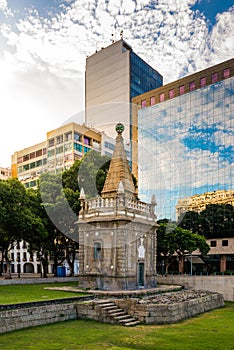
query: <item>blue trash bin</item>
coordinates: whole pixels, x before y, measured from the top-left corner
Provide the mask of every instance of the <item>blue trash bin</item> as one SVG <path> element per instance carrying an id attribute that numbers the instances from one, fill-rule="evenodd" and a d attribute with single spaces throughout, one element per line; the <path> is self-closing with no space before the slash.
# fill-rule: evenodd
<path id="1" fill-rule="evenodd" d="M 58 266 L 57 269 L 57 276 L 60 277 L 66 277 L 66 270 L 65 266 Z"/>

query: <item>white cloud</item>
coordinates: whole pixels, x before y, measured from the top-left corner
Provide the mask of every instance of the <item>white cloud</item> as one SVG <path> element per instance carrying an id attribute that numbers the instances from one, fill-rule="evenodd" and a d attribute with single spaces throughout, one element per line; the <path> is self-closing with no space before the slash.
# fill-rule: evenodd
<path id="1" fill-rule="evenodd" d="M 13 15 L 12 11 L 8 8 L 8 4 L 7 0 L 0 0 L 0 12 L 2 11 L 5 16 L 10 17 L 10 16 L 13 17 Z"/>

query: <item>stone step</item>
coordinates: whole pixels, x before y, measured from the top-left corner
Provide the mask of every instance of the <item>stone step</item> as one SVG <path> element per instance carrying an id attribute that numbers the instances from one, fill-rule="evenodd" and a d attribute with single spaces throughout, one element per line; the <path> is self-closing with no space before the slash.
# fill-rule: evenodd
<path id="1" fill-rule="evenodd" d="M 135 320 L 136 321 L 129 322 L 124 324 L 124 326 L 132 327 L 135 326 L 139 325 L 141 323 L 139 321 Z"/>
<path id="2" fill-rule="evenodd" d="M 104 303 L 102 304 L 98 303 L 97 305 L 104 308 L 104 307 L 115 306 L 115 304 L 110 302 L 111 303 Z"/>
<path id="3" fill-rule="evenodd" d="M 136 320 L 136 319 L 128 315 L 127 316 L 127 317 L 123 319 L 117 321 L 120 322 L 118 323 L 124 324 L 132 322 L 135 322 Z"/>
<path id="4" fill-rule="evenodd" d="M 112 306 L 102 307 L 103 310 L 105 310 L 109 311 L 110 309 L 110 311 L 114 309 L 115 310 L 119 308 L 114 304 Z"/>
<path id="5" fill-rule="evenodd" d="M 107 299 L 105 300 L 94 300 L 94 303 L 98 305 L 109 304 L 109 303 L 113 303 L 111 300 Z"/>
<path id="6" fill-rule="evenodd" d="M 116 309 L 118 310 L 111 310 L 108 312 L 110 316 L 111 315 L 113 317 L 123 315 L 127 313 L 121 309 Z"/>
<path id="7" fill-rule="evenodd" d="M 118 321 L 124 319 L 131 317 L 130 316 L 124 312 L 122 314 L 118 316 L 114 316 L 113 318 Z"/>

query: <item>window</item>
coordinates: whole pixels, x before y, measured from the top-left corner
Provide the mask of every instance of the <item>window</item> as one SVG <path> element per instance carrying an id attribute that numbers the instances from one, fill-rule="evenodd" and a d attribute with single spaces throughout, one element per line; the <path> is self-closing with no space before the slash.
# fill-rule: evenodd
<path id="1" fill-rule="evenodd" d="M 174 98 L 175 94 L 175 90 L 173 89 L 169 91 L 169 98 Z"/>
<path id="2" fill-rule="evenodd" d="M 163 102 L 165 99 L 165 94 L 163 93 L 161 93 L 159 97 L 160 102 Z"/>
<path id="3" fill-rule="evenodd" d="M 223 78 L 225 79 L 230 77 L 230 68 L 226 68 L 228 69 L 224 69 L 223 74 Z"/>
<path id="4" fill-rule="evenodd" d="M 27 245 L 25 240 L 24 239 L 22 248 L 25 249 L 27 248 Z"/>
<path id="5" fill-rule="evenodd" d="M 65 141 L 69 141 L 72 140 L 72 132 L 70 131 L 71 132 L 67 132 L 65 135 Z"/>
<path id="6" fill-rule="evenodd" d="M 27 164 L 23 166 L 23 171 L 25 171 L 29 170 L 29 164 Z"/>
<path id="7" fill-rule="evenodd" d="M 27 255 L 25 251 L 23 254 L 23 261 L 27 261 Z"/>
<path id="8" fill-rule="evenodd" d="M 23 157 L 19 157 L 18 156 L 17 161 L 18 164 L 23 162 Z"/>
<path id="9" fill-rule="evenodd" d="M 60 146 L 56 147 L 56 154 L 59 154 L 63 152 L 63 146 Z"/>
<path id="10" fill-rule="evenodd" d="M 81 142 L 81 134 L 80 134 L 76 132 L 74 132 L 74 140 L 80 142 Z"/>
<path id="11" fill-rule="evenodd" d="M 214 83 L 218 81 L 218 73 L 213 73 L 211 79 L 212 83 Z"/>
<path id="12" fill-rule="evenodd" d="M 75 143 L 74 144 L 74 150 L 80 152 L 82 152 L 82 145 Z"/>
<path id="13" fill-rule="evenodd" d="M 50 147 L 54 146 L 54 138 L 50 139 L 48 141 L 48 147 Z"/>
<path id="14" fill-rule="evenodd" d="M 200 86 L 202 87 L 206 86 L 206 77 L 204 77 L 200 79 Z"/>
<path id="15" fill-rule="evenodd" d="M 216 241 L 211 241 L 210 244 L 211 247 L 216 247 L 217 243 Z"/>
<path id="16" fill-rule="evenodd" d="M 55 150 L 53 149 L 49 150 L 48 151 L 48 155 L 46 156 L 50 157 L 54 156 L 55 152 Z"/>
<path id="17" fill-rule="evenodd" d="M 31 152 L 33 153 L 30 153 L 30 159 L 36 158 L 34 157 L 36 156 L 35 152 Z"/>
<path id="18" fill-rule="evenodd" d="M 64 152 L 67 153 L 65 152 L 70 152 L 72 149 L 72 143 L 71 142 L 64 145 Z"/>
<path id="19" fill-rule="evenodd" d="M 23 156 L 23 161 L 28 161 L 29 159 L 29 154 Z"/>
<path id="20" fill-rule="evenodd" d="M 100 145 L 101 147 L 100 142 L 93 140 L 93 148 L 97 150 L 100 150 Z"/>
<path id="21" fill-rule="evenodd" d="M 91 150 L 89 147 L 84 146 L 84 152 L 85 154 Z"/>
<path id="22" fill-rule="evenodd" d="M 228 246 L 228 240 L 222 240 L 222 246 Z"/>
<path id="23" fill-rule="evenodd" d="M 191 91 L 195 90 L 195 82 L 193 81 L 189 83 L 189 90 Z"/>
<path id="24" fill-rule="evenodd" d="M 143 100 L 141 104 L 142 108 L 145 108 L 146 106 L 146 100 Z"/>
<path id="25" fill-rule="evenodd" d="M 185 92 L 185 86 L 183 85 L 179 87 L 179 91 L 180 95 L 184 94 Z"/>
<path id="26" fill-rule="evenodd" d="M 42 149 L 41 149 L 37 151 L 36 152 L 36 157 L 42 156 Z"/>
<path id="27" fill-rule="evenodd" d="M 84 136 L 84 144 L 86 145 L 90 145 L 91 140 L 89 140 L 91 139 L 86 136 Z"/>
<path id="28" fill-rule="evenodd" d="M 30 164 L 30 169 L 34 169 L 36 165 L 36 164 L 37 163 L 33 162 L 31 163 Z"/>
<path id="29" fill-rule="evenodd" d="M 150 106 L 155 105 L 155 96 L 152 96 L 150 99 L 150 105 L 152 105 Z"/>
<path id="30" fill-rule="evenodd" d="M 97 242 L 95 243 L 94 244 L 94 259 L 101 259 L 101 243 Z"/>
<path id="31" fill-rule="evenodd" d="M 11 260 L 14 261 L 14 253 L 11 253 Z"/>
<path id="32" fill-rule="evenodd" d="M 56 137 L 56 144 L 61 144 L 63 141 L 63 135 L 60 135 Z"/>

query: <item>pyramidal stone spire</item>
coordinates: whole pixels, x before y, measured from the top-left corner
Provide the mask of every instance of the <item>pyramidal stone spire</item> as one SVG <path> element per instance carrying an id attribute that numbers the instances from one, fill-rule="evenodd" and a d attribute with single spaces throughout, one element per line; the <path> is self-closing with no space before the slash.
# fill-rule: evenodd
<path id="1" fill-rule="evenodd" d="M 103 189 L 101 194 L 102 198 L 116 198 L 119 192 L 123 193 L 124 191 L 126 197 L 131 199 L 135 199 L 137 198 L 133 181 L 124 147 L 122 134 L 124 130 L 123 124 L 119 123 L 116 126 L 117 137 L 116 138 L 116 142 L 109 169 L 105 182 Z"/>

